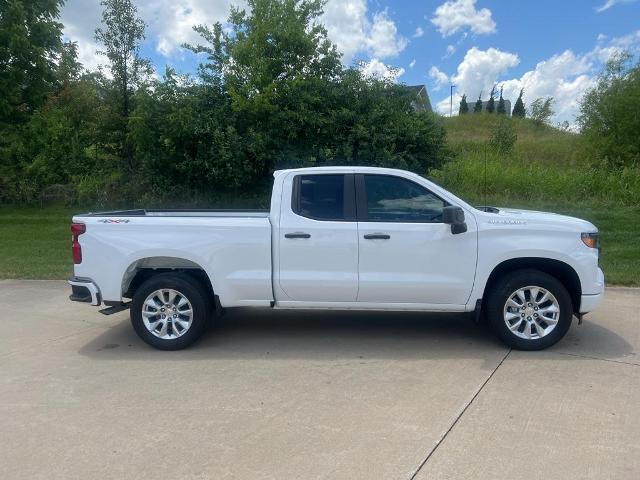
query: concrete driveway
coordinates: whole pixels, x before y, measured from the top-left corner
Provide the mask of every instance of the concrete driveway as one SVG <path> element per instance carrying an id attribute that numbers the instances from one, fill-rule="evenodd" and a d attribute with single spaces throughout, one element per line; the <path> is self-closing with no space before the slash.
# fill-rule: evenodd
<path id="1" fill-rule="evenodd" d="M 551 350 L 530 353 L 511 351 L 466 317 L 404 314 L 243 311 L 231 312 L 193 348 L 178 352 L 155 351 L 138 340 L 130 327 L 127 312 L 105 318 L 94 308 L 69 302 L 67 284 L 57 281 L 0 281 L 0 302 L 3 307 L 0 340 L 0 462 L 3 479 L 161 479 L 504 479 L 640 479 L 640 290 L 608 289 L 604 305 L 580 326 L 575 322 L 566 338 Z"/>

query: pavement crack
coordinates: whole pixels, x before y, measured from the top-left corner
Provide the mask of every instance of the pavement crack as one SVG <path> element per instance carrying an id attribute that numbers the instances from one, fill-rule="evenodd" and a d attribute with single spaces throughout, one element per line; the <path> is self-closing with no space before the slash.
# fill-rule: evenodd
<path id="1" fill-rule="evenodd" d="M 563 355 L 581 358 L 589 359 L 594 360 L 598 360 L 613 363 L 633 366 L 640 367 L 640 364 L 629 362 L 604 358 L 595 356 L 584 355 L 580 354 L 561 352 L 554 352 Z"/>
<path id="2" fill-rule="evenodd" d="M 510 354 L 512 351 L 510 348 L 479 388 L 470 400 L 464 407 L 454 420 L 441 438 L 437 442 L 433 448 L 429 452 L 411 476 L 409 480 L 414 480 L 418 474 L 431 457 L 443 442 L 459 421 L 494 375 Z"/>

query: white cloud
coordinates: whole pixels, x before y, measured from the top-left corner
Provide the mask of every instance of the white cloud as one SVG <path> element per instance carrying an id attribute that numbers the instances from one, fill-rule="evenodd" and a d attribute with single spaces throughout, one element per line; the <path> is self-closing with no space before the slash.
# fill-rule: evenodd
<path id="1" fill-rule="evenodd" d="M 443 37 L 446 37 L 468 29 L 472 32 L 478 34 L 490 34 L 496 32 L 496 24 L 492 18 L 492 14 L 491 10 L 484 8 L 477 10 L 475 6 L 477 0 L 447 0 L 445 3 L 437 7 L 431 20 Z"/>
<path id="2" fill-rule="evenodd" d="M 367 76 L 382 78 L 394 81 L 397 81 L 398 78 L 406 72 L 403 68 L 395 68 L 385 64 L 376 58 L 374 58 L 367 62 L 362 62 L 359 67 L 363 74 Z"/>
<path id="3" fill-rule="evenodd" d="M 399 34 L 395 23 L 389 16 L 387 10 L 376 12 L 371 19 L 367 11 L 367 5 L 365 0 L 329 0 L 324 8 L 325 12 L 321 20 L 326 26 L 329 37 L 343 54 L 343 62 L 349 65 L 357 54 L 361 53 L 378 58 L 389 58 L 398 55 L 408 44 L 408 40 Z"/>
<path id="4" fill-rule="evenodd" d="M 147 25 L 146 37 L 156 51 L 166 57 L 172 57 L 181 47 L 182 43 L 199 41 L 199 37 L 193 30 L 193 26 L 199 24 L 210 25 L 217 21 L 225 21 L 228 16 L 231 0 L 134 0 L 139 15 Z M 67 39 L 79 42 L 79 60 L 88 68 L 94 68 L 100 63 L 105 63 L 106 59 L 95 54 L 97 45 L 94 39 L 94 31 L 100 25 L 103 8 L 100 4 L 100 0 L 67 0 L 61 12 L 61 21 L 65 25 L 64 34 Z M 232 3 L 242 7 L 244 2 L 235 0 Z"/>
<path id="5" fill-rule="evenodd" d="M 616 5 L 621 4 L 633 3 L 634 2 L 638 0 L 606 0 L 606 2 L 600 6 L 595 8 L 595 10 L 599 13 L 600 13 L 609 9 Z"/>
<path id="6" fill-rule="evenodd" d="M 416 62 L 416 61 L 414 58 L 409 64 L 409 68 L 413 68 L 415 66 Z"/>
<path id="7" fill-rule="evenodd" d="M 448 57 L 449 57 L 455 53 L 456 49 L 455 45 L 449 44 L 446 49 L 446 53 L 445 58 Z"/>
<path id="8" fill-rule="evenodd" d="M 436 66 L 432 66 L 428 73 L 428 77 L 433 80 L 433 86 L 434 84 L 433 90 L 436 91 L 440 90 L 441 88 L 449 83 L 449 77 Z"/>
<path id="9" fill-rule="evenodd" d="M 419 38 L 423 36 L 424 35 L 424 31 L 419 25 L 416 29 L 414 34 L 413 35 L 414 38 Z"/>
<path id="10" fill-rule="evenodd" d="M 463 60 L 458 66 L 456 74 L 452 76 L 452 81 L 456 86 L 458 92 L 467 94 L 469 98 L 475 98 L 481 91 L 485 91 L 485 96 L 495 83 L 496 79 L 510 68 L 519 64 L 519 59 L 516 54 L 499 50 L 495 48 L 490 48 L 486 50 L 481 50 L 476 47 L 473 47 L 467 51 Z"/>
<path id="11" fill-rule="evenodd" d="M 228 0 L 154 0 L 144 1 L 137 0 L 139 13 L 148 25 L 148 36 L 153 42 L 155 50 L 165 57 L 169 57 L 179 50 L 183 43 L 196 43 L 201 41 L 200 35 L 193 31 L 193 26 L 198 24 L 211 25 L 216 22 L 225 22 L 228 16 L 231 3 L 242 8 L 244 3 Z"/>
<path id="12" fill-rule="evenodd" d="M 459 102 L 461 95 L 466 92 L 469 101 L 475 101 L 482 89 L 484 101 L 488 98 L 488 92 L 494 84 L 504 87 L 504 98 L 511 100 L 513 104 L 521 89 L 525 89 L 523 98 L 527 106 L 537 98 L 551 96 L 555 101 L 553 107 L 556 113 L 553 119 L 555 123 L 567 121 L 574 126 L 581 98 L 588 89 L 595 85 L 597 75 L 603 64 L 615 54 L 623 50 L 640 51 L 640 30 L 627 35 L 608 40 L 600 35 L 594 48 L 584 54 L 577 54 L 568 49 L 538 63 L 535 67 L 518 77 L 500 81 L 500 77 L 511 67 L 517 65 L 517 56 L 493 49 L 481 51 L 474 47 L 468 51 L 452 80 L 458 87 L 454 102 Z M 436 107 L 441 113 L 449 113 L 449 96 L 439 101 Z"/>

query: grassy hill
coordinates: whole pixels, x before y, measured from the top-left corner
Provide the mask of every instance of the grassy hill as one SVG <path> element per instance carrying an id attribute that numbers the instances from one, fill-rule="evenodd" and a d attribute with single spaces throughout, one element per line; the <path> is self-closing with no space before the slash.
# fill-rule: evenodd
<path id="1" fill-rule="evenodd" d="M 505 119 L 513 129 L 517 137 L 511 153 L 498 153 L 490 146 L 490 139 L 499 126 L 501 118 L 496 115 L 468 115 L 444 119 L 453 160 L 427 174 L 430 178 L 473 204 L 484 204 L 551 211 L 588 219 L 600 229 L 602 236 L 601 264 L 609 284 L 626 285 L 640 285 L 640 169 L 612 169 L 589 162 L 580 135 L 545 126 L 540 126 L 527 119 Z"/>

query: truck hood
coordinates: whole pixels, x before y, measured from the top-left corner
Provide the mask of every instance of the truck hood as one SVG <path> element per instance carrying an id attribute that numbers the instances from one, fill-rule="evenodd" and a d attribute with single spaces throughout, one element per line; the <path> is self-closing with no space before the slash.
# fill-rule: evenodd
<path id="1" fill-rule="evenodd" d="M 565 230 L 571 230 L 581 232 L 594 232 L 598 230 L 593 224 L 585 220 L 574 217 L 552 213 L 528 210 L 524 210 L 500 207 L 498 213 L 488 213 L 487 221 L 490 223 L 500 223 L 508 225 L 532 225 L 547 226 Z"/>

